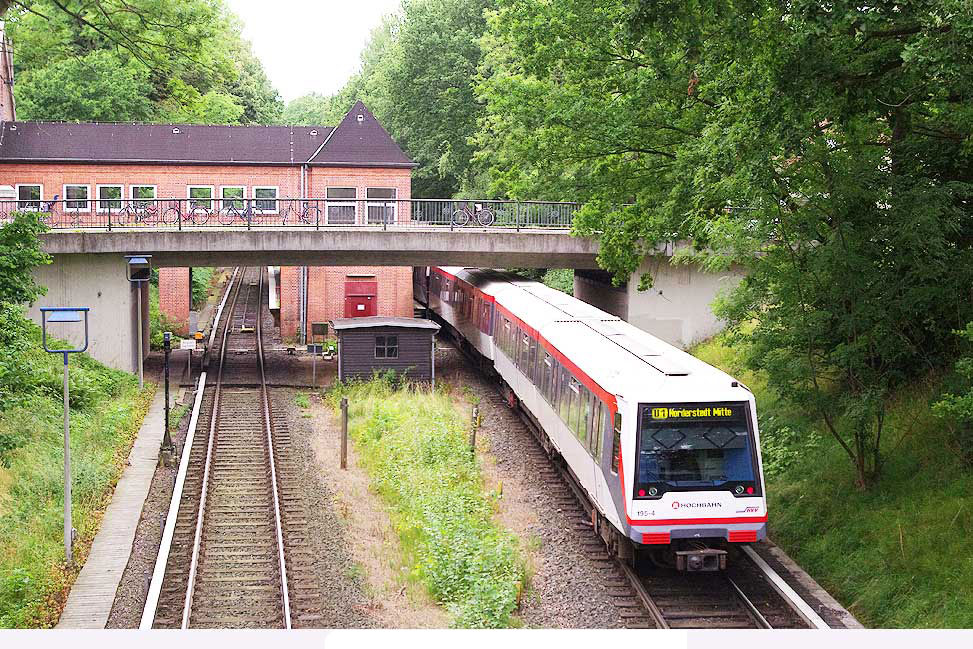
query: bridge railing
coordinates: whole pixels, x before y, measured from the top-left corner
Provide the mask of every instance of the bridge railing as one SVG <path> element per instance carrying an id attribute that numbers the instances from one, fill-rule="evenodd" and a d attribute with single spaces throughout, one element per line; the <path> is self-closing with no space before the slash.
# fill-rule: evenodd
<path id="1" fill-rule="evenodd" d="M 245 198 L 129 199 L 128 198 L 0 201 L 0 224 L 9 221 L 13 213 L 19 211 L 36 212 L 51 229 L 125 229 L 146 228 L 175 230 L 213 228 L 239 229 L 324 228 L 393 228 L 420 227 L 514 229 L 569 229 L 580 203 L 563 202 L 457 199 L 404 199 Z"/>

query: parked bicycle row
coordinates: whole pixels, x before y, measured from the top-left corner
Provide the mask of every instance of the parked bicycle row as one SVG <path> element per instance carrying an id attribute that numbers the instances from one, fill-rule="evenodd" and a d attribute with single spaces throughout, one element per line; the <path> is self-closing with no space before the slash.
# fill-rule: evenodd
<path id="1" fill-rule="evenodd" d="M 322 199 L 245 199 L 61 200 L 57 196 L 51 201 L 0 201 L 0 220 L 7 221 L 14 212 L 37 212 L 45 223 L 53 229 L 76 228 L 176 227 L 240 227 L 405 226 L 421 226 L 529 228 L 569 228 L 579 204 L 551 202 L 423 199 L 378 201 L 358 200 L 337 201 Z"/>

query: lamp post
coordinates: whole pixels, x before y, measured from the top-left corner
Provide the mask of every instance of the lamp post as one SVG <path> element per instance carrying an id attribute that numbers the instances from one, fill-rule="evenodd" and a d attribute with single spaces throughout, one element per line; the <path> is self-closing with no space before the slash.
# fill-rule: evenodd
<path id="1" fill-rule="evenodd" d="M 50 353 L 59 353 L 63 355 L 63 368 L 64 452 L 64 541 L 67 566 L 73 567 L 73 549 L 74 529 L 72 524 L 70 447 L 70 424 L 68 362 L 69 354 L 83 352 L 88 348 L 88 307 L 42 307 L 42 343 L 45 350 Z M 79 348 L 49 348 L 47 334 L 48 324 L 63 323 L 67 324 L 82 322 L 83 314 L 83 345 Z"/>
<path id="2" fill-rule="evenodd" d="M 142 284 L 149 281 L 151 277 L 151 255 L 126 255 L 127 263 L 127 279 L 137 287 L 137 314 L 138 346 L 137 361 L 139 384 L 140 389 L 144 387 L 143 368 L 143 348 L 144 350 L 142 315 Z"/>

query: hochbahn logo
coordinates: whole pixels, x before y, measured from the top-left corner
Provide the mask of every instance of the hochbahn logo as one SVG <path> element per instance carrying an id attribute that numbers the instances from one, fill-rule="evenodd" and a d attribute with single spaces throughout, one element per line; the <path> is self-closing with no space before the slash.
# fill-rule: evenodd
<path id="1" fill-rule="evenodd" d="M 652 408 L 651 415 L 653 419 L 692 418 L 733 417 L 733 411 L 731 407 L 719 407 L 691 408 L 676 408 L 660 407 Z"/>
<path id="2" fill-rule="evenodd" d="M 715 502 L 705 502 L 697 503 L 693 502 L 687 503 L 681 503 L 675 500 L 672 504 L 672 508 L 675 510 L 682 508 L 707 508 L 722 507 L 721 503 Z"/>

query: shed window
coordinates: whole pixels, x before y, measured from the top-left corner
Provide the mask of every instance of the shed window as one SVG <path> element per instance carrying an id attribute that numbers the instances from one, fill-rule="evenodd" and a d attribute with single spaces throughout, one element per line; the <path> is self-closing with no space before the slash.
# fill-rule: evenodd
<path id="1" fill-rule="evenodd" d="M 397 336 L 393 335 L 380 335 L 376 336 L 375 351 L 375 358 L 380 359 L 398 359 L 398 347 Z"/>

